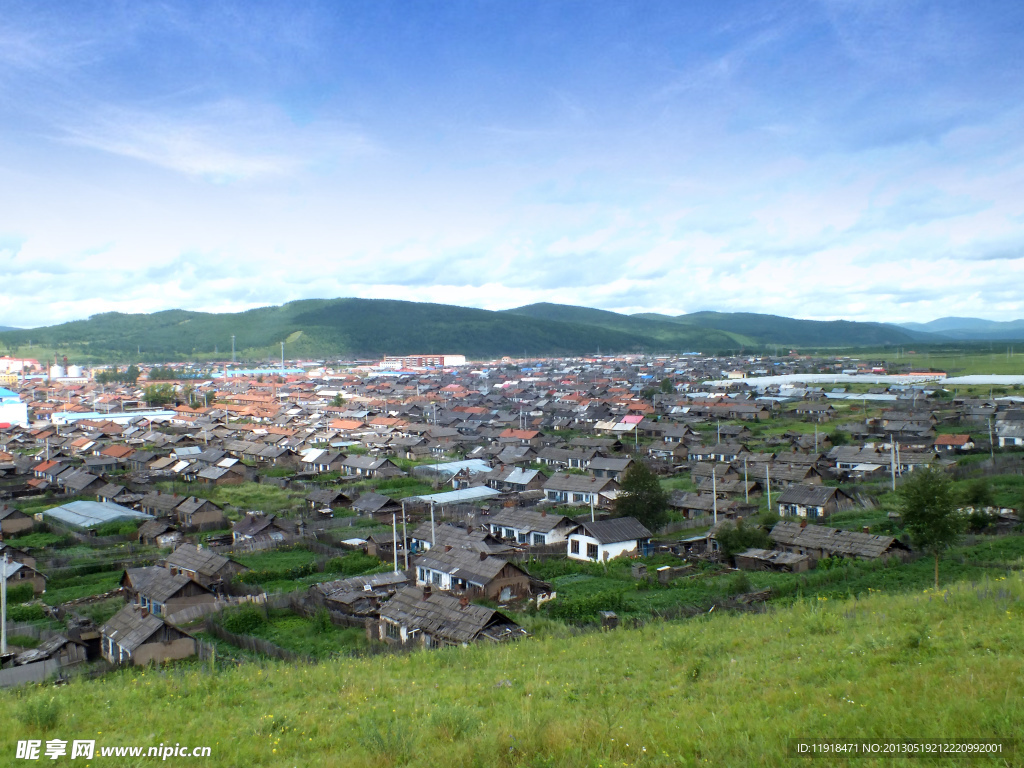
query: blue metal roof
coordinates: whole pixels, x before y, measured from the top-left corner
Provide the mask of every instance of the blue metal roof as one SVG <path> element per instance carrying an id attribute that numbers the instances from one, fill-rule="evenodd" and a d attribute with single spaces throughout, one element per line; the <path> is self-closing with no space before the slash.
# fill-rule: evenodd
<path id="1" fill-rule="evenodd" d="M 79 528 L 90 529 L 109 522 L 136 520 L 149 520 L 154 519 L 152 515 L 139 512 L 111 502 L 76 501 L 45 511 L 42 515 L 54 518 L 59 521 Z"/>

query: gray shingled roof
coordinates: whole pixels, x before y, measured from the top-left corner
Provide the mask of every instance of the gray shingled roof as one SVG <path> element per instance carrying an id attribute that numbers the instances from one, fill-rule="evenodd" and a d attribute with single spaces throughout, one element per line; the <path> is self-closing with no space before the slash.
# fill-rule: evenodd
<path id="1" fill-rule="evenodd" d="M 125 571 L 133 590 L 140 595 L 143 595 L 159 603 L 164 603 L 192 581 L 182 574 L 172 575 L 167 569 L 157 566 L 146 566 L 148 567 L 130 568 Z"/>
<path id="2" fill-rule="evenodd" d="M 788 521 L 781 521 L 775 525 L 769 535 L 771 539 L 778 544 L 809 550 L 820 550 L 836 554 L 870 558 L 879 557 L 891 548 L 907 549 L 902 543 L 892 537 L 840 530 L 823 526 L 809 525 L 802 527 L 800 523 Z"/>
<path id="3" fill-rule="evenodd" d="M 101 635 L 112 639 L 116 643 L 130 652 L 132 652 L 144 643 L 164 626 L 164 621 L 159 617 L 147 612 L 145 616 L 139 606 L 129 605 L 123 608 L 100 628 Z"/>
<path id="4" fill-rule="evenodd" d="M 442 548 L 436 547 L 415 558 L 415 565 L 450 574 L 483 588 L 498 575 L 509 562 L 501 558 L 465 549 L 453 549 L 446 551 Z"/>
<path id="5" fill-rule="evenodd" d="M 228 558 L 192 544 L 181 544 L 166 560 L 167 566 L 174 567 L 210 577 L 214 576 L 229 562 Z"/>
<path id="6" fill-rule="evenodd" d="M 396 593 L 380 610 L 380 616 L 412 629 L 419 629 L 434 636 L 458 643 L 471 643 L 482 636 L 497 640 L 515 637 L 522 637 L 525 633 L 512 620 L 495 610 L 470 603 L 462 606 L 459 599 L 448 595 L 434 593 L 424 600 L 422 589 L 408 587 Z"/>
<path id="7" fill-rule="evenodd" d="M 829 486 L 822 486 L 790 484 L 777 499 L 780 504 L 793 504 L 809 506 L 825 506 L 835 495 L 838 499 L 840 494 L 845 498 L 849 498 L 847 494 L 843 493 L 838 488 Z"/>
<path id="8" fill-rule="evenodd" d="M 587 535 L 597 540 L 602 544 L 606 544 L 652 538 L 652 534 L 649 530 L 633 517 L 624 517 L 600 521 L 580 523 L 580 526 Z"/>
<path id="9" fill-rule="evenodd" d="M 523 531 L 548 532 L 556 528 L 559 524 L 569 519 L 562 515 L 546 513 L 539 509 L 516 508 L 502 509 L 485 519 L 488 525 L 499 525 L 505 527 L 513 528 Z"/>

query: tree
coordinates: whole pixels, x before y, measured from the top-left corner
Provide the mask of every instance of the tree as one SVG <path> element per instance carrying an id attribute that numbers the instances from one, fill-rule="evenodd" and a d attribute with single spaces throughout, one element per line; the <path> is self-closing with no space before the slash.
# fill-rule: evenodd
<path id="1" fill-rule="evenodd" d="M 902 484 L 897 491 L 902 519 L 914 545 L 934 556 L 935 570 L 935 587 L 938 588 L 939 556 L 957 541 L 965 529 L 966 521 L 957 509 L 952 482 L 942 470 L 929 468 L 913 472 Z"/>
<path id="2" fill-rule="evenodd" d="M 759 526 L 747 526 L 742 519 L 737 522 L 735 526 L 723 525 L 716 534 L 716 539 L 723 555 L 730 560 L 737 554 L 751 548 L 768 549 L 770 545 L 768 534 Z"/>
<path id="3" fill-rule="evenodd" d="M 849 444 L 849 436 L 847 432 L 836 429 L 828 435 L 830 441 L 833 446 L 843 446 Z"/>
<path id="4" fill-rule="evenodd" d="M 615 502 L 615 511 L 621 516 L 632 516 L 655 534 L 668 520 L 667 511 L 669 496 L 661 485 L 657 476 L 641 461 L 635 460 L 621 477 L 619 495 Z"/>
<path id="5" fill-rule="evenodd" d="M 670 378 L 666 377 L 661 381 L 660 386 L 660 392 L 667 394 L 672 394 L 675 390 L 672 382 Z"/>
<path id="6" fill-rule="evenodd" d="M 330 404 L 333 407 L 344 407 L 345 401 L 340 393 L 334 396 Z"/>
<path id="7" fill-rule="evenodd" d="M 173 385 L 167 384 L 156 384 L 145 387 L 144 392 L 144 398 L 148 405 L 153 406 L 157 406 L 164 405 L 175 400 L 175 389 Z"/>

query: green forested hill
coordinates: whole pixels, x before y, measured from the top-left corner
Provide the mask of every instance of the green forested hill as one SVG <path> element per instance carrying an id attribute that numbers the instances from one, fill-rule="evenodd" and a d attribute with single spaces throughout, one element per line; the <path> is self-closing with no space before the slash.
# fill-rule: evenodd
<path id="1" fill-rule="evenodd" d="M 633 317 L 673 322 L 684 325 L 715 329 L 741 335 L 751 340 L 753 344 L 806 345 L 815 346 L 861 346 L 908 343 L 923 339 L 921 335 L 896 326 L 882 323 L 843 321 L 815 321 L 789 318 L 772 315 L 749 313 L 726 313 L 703 311 L 674 317 L 655 314 L 641 314 Z"/>
<path id="2" fill-rule="evenodd" d="M 599 310 L 553 304 L 537 304 L 501 312 L 445 305 L 399 301 L 344 298 L 300 301 L 238 313 L 215 314 L 177 310 L 143 314 L 105 313 L 83 320 L 50 327 L 0 332 L 0 353 L 44 355 L 59 352 L 78 362 L 103 361 L 112 362 L 223 358 L 230 351 L 233 334 L 239 360 L 278 359 L 282 340 L 287 358 L 328 357 L 369 358 L 387 354 L 428 353 L 464 354 L 474 360 L 499 356 L 570 355 L 597 353 L 705 351 L 716 352 L 747 350 L 768 344 L 832 346 L 904 343 L 912 340 L 911 332 L 882 324 L 808 321 L 763 315 L 700 313 L 678 317 L 625 315 Z"/>

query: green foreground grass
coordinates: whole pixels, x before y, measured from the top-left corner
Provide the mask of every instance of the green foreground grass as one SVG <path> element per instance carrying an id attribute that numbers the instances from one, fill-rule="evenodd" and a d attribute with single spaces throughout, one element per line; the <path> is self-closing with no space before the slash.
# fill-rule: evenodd
<path id="1" fill-rule="evenodd" d="M 1024 584 L 1019 573 L 956 585 L 945 591 L 896 596 L 873 594 L 858 600 L 802 602 L 763 614 L 721 615 L 578 636 L 555 635 L 500 647 L 489 646 L 297 665 L 267 662 L 211 673 L 198 663 L 160 671 L 129 669 L 97 681 L 76 681 L 61 689 L 29 687 L 0 698 L 0 717 L 12 725 L 0 734 L 0 754 L 13 755 L 18 738 L 96 738 L 98 746 L 169 743 L 211 746 L 203 766 L 697 766 L 775 766 L 787 763 L 788 738 L 1017 738 L 1024 713 Z M 929 765 L 1019 765 L 1015 754 L 997 758 L 929 759 Z M 882 760 L 824 760 L 820 764 L 870 766 Z M 884 765 L 920 765 L 919 760 L 885 758 Z M 107 758 L 104 765 L 137 765 L 139 760 Z"/>

